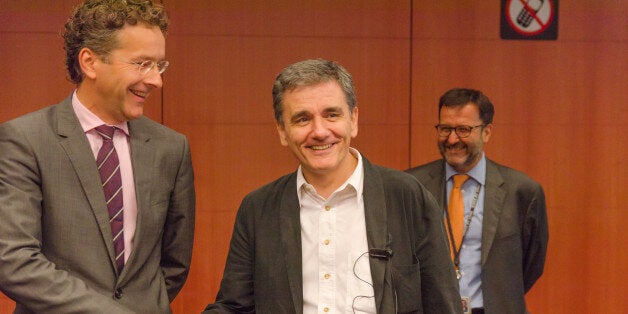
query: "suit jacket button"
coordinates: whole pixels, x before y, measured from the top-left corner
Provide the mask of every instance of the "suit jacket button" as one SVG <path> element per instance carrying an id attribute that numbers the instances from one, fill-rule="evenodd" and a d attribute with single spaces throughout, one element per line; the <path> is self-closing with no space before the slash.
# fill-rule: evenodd
<path id="1" fill-rule="evenodd" d="M 116 299 L 120 299 L 122 296 L 122 290 L 118 288 L 118 290 L 117 288 L 114 292 L 114 298 Z"/>

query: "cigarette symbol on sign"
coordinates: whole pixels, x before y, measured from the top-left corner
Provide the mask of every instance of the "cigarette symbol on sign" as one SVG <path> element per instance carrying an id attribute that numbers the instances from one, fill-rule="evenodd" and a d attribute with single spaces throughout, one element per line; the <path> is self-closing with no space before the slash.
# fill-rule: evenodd
<path id="1" fill-rule="evenodd" d="M 516 20 L 518 24 L 525 28 L 529 26 L 533 20 L 537 12 L 540 10 L 544 3 L 544 0 L 526 0 Z M 536 7 L 537 8 L 533 8 L 533 6 Z M 531 3 L 536 2 L 533 4 Z"/>

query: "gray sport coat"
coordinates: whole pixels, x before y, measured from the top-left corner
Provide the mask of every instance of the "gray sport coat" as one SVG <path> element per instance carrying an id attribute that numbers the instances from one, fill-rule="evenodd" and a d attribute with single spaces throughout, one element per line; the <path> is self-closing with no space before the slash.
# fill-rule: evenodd
<path id="1" fill-rule="evenodd" d="M 138 211 L 134 248 L 122 272 L 118 274 L 115 266 L 113 244 L 107 208 L 94 156 L 87 139 L 72 108 L 70 96 L 59 104 L 26 115 L 0 125 L 0 290 L 17 302 L 15 313 L 169 313 L 171 300 L 178 294 L 188 274 L 193 240 L 195 199 L 192 168 L 188 142 L 184 136 L 144 117 L 129 121 L 131 159 L 133 168 Z"/>
<path id="2" fill-rule="evenodd" d="M 482 225 L 481 264 L 481 282 L 485 313 L 492 314 L 525 313 L 526 309 L 524 296 L 543 273 L 548 239 L 548 229 L 544 193 L 541 185 L 523 173 L 486 159 L 486 178 L 484 212 Z M 417 178 L 436 198 L 442 210 L 446 206 L 445 175 L 445 161 L 441 159 L 406 171 Z"/>

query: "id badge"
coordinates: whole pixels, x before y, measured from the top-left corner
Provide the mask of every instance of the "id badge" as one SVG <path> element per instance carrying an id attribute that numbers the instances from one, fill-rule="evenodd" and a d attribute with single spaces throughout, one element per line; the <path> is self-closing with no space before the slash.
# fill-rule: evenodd
<path id="1" fill-rule="evenodd" d="M 464 296 L 461 299 L 463 312 L 461 313 L 466 314 L 471 314 L 471 301 L 470 297 Z"/>

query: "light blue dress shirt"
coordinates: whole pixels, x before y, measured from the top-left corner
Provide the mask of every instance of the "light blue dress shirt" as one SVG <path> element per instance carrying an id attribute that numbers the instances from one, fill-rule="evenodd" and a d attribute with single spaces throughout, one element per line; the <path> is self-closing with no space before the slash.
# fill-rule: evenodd
<path id="1" fill-rule="evenodd" d="M 470 177 L 462 186 L 464 204 L 465 206 L 465 216 L 464 223 L 466 223 L 468 218 L 471 213 L 471 206 L 478 187 L 480 187 L 480 190 L 476 206 L 468 229 L 464 237 L 460 254 L 460 269 L 463 276 L 459 279 L 460 293 L 462 297 L 471 297 L 471 308 L 483 308 L 483 300 L 481 286 L 481 256 L 482 226 L 485 194 L 486 164 L 486 160 L 483 152 L 482 157 L 478 164 L 467 173 Z M 447 200 L 449 200 L 449 196 L 453 187 L 453 175 L 458 174 L 449 164 L 446 164 L 446 178 Z"/>

